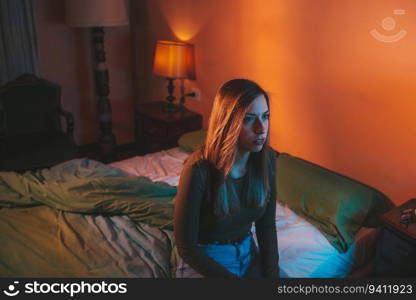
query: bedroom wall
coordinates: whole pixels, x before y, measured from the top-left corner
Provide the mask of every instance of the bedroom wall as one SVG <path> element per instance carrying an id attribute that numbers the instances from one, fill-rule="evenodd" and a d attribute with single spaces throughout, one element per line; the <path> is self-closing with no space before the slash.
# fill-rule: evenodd
<path id="1" fill-rule="evenodd" d="M 139 102 L 164 99 L 166 95 L 165 81 L 152 74 L 151 65 L 155 43 L 160 39 L 189 41 L 195 45 L 197 80 L 186 82 L 187 86 L 195 85 L 201 90 L 202 102 L 188 101 L 186 106 L 203 114 L 206 127 L 214 95 L 218 87 L 226 80 L 237 77 L 251 78 L 262 84 L 272 97 L 271 143 L 274 148 L 306 159 L 366 183 L 382 191 L 398 205 L 416 195 L 415 181 L 416 177 L 416 123 L 415 119 L 416 105 L 416 58 L 414 51 L 416 44 L 416 2 L 412 0 L 361 1 L 301 0 L 280 1 L 222 0 L 200 1 L 192 0 L 147 0 L 134 2 L 132 9 L 136 24 L 133 28 L 134 51 L 137 55 L 134 70 L 137 79 L 136 92 Z M 392 36 L 404 30 L 406 35 L 397 42 L 384 42 L 373 37 L 369 32 L 375 28 L 382 34 Z M 405 14 L 394 14 L 397 9 L 405 10 Z"/>
<path id="2" fill-rule="evenodd" d="M 41 76 L 62 86 L 62 102 L 64 109 L 73 113 L 75 121 L 75 139 L 78 145 L 96 143 L 100 134 L 98 116 L 97 97 L 95 93 L 95 85 L 93 75 L 93 58 L 92 54 L 90 30 L 85 28 L 73 28 L 65 24 L 65 1 L 43 0 L 36 0 L 37 28 L 40 68 Z M 131 47 L 129 26 L 113 27 L 105 28 L 105 39 L 106 61 L 110 79 L 110 93 L 109 97 L 112 107 L 112 116 L 113 132 L 119 145 L 134 142 L 134 136 L 134 100 L 133 92 Z"/>

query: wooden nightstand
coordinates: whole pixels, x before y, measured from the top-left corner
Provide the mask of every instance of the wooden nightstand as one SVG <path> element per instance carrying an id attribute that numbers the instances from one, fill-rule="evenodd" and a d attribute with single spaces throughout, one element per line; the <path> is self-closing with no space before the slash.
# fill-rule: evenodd
<path id="1" fill-rule="evenodd" d="M 416 208 L 416 199 L 411 199 L 405 203 L 392 209 L 381 216 L 381 220 L 383 227 L 381 239 L 378 246 L 377 253 L 375 271 L 375 276 L 392 277 L 412 277 L 416 276 L 416 222 L 405 224 L 400 223 L 401 211 L 408 209 L 412 209 L 412 214 Z M 415 215 L 413 215 L 414 220 L 416 220 Z"/>
<path id="2" fill-rule="evenodd" d="M 173 112 L 168 112 L 164 111 L 165 101 L 160 101 L 158 102 L 149 102 L 138 105 L 135 116 L 136 132 L 136 148 L 139 155 L 163 150 L 175 147 L 179 138 L 185 133 L 196 130 L 202 129 L 202 115 L 188 110 Z"/>

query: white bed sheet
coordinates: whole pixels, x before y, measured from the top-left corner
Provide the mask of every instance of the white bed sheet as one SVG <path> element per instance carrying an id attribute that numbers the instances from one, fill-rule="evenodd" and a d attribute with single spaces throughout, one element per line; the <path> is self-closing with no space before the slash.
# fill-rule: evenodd
<path id="1" fill-rule="evenodd" d="M 368 264 L 374 255 L 376 240 L 380 231 L 373 228 L 363 228 L 357 233 L 355 242 L 346 253 L 339 253 L 315 227 L 297 215 L 286 206 L 278 202 L 276 209 L 276 225 L 278 242 L 280 274 L 281 277 L 312 278 L 323 277 L 328 278 L 345 277 L 360 268 L 367 269 L 359 276 L 367 276 L 369 271 Z M 174 186 L 178 185 L 181 169 L 188 154 L 176 148 L 135 157 L 110 164 L 120 169 L 130 176 L 145 176 L 154 181 L 163 181 Z"/>
<path id="2" fill-rule="evenodd" d="M 346 253 L 340 253 L 335 249 L 318 229 L 296 214 L 289 208 L 283 204 L 277 202 L 276 213 L 276 224 L 278 241 L 279 257 L 279 264 L 281 271 L 281 277 L 310 278 L 323 278 L 346 277 L 352 272 L 365 267 L 366 271 L 371 271 L 366 264 L 371 263 L 374 254 L 376 241 L 379 234 L 379 230 L 374 228 L 361 228 L 355 237 L 355 242 L 351 245 Z M 361 276 L 368 276 L 363 270 Z"/>
<path id="3" fill-rule="evenodd" d="M 137 156 L 117 162 L 111 163 L 110 165 L 118 168 L 125 172 L 127 175 L 136 176 L 145 176 L 149 178 L 153 181 L 163 181 L 173 186 L 177 186 L 178 185 L 183 163 L 189 154 L 180 150 L 179 147 L 174 148 L 141 156 Z"/>

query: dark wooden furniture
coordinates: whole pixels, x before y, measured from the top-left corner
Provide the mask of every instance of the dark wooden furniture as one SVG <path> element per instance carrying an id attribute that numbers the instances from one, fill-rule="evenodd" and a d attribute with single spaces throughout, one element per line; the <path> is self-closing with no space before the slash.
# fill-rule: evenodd
<path id="1" fill-rule="evenodd" d="M 166 112 L 164 108 L 167 102 L 163 101 L 159 101 L 157 102 L 149 102 L 138 105 L 135 118 L 136 128 L 136 147 L 139 155 L 159 151 L 177 146 L 178 139 L 185 133 L 196 130 L 202 129 L 202 117 L 200 114 L 187 110 L 171 112 Z"/>
<path id="2" fill-rule="evenodd" d="M 77 147 L 73 140 L 74 122 L 72 114 L 63 110 L 61 106 L 61 88 L 58 84 L 39 78 L 32 74 L 24 74 L 1 87 L 0 92 L 0 171 L 23 171 L 44 168 L 75 158 L 77 154 Z M 64 120 L 65 128 L 60 124 Z"/>
<path id="3" fill-rule="evenodd" d="M 383 226 L 381 239 L 378 246 L 377 253 L 375 271 L 375 275 L 381 277 L 416 277 L 416 216 L 414 214 L 416 207 L 416 199 L 411 199 L 405 203 L 392 209 L 381 216 L 381 221 Z M 404 224 L 400 222 L 402 213 L 405 209 L 409 209 L 413 215 L 410 224 Z"/>

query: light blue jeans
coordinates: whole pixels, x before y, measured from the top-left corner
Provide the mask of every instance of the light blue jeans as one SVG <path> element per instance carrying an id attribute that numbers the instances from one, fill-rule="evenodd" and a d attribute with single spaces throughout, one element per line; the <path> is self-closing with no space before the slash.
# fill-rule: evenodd
<path id="1" fill-rule="evenodd" d="M 251 231 L 242 242 L 231 244 L 224 245 L 218 244 L 199 245 L 197 246 L 218 263 L 220 264 L 229 271 L 240 277 L 243 277 L 247 271 L 252 259 L 252 247 L 255 247 Z M 175 278 L 203 278 L 204 276 L 199 273 L 186 263 L 179 256 L 176 271 Z"/>

